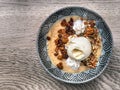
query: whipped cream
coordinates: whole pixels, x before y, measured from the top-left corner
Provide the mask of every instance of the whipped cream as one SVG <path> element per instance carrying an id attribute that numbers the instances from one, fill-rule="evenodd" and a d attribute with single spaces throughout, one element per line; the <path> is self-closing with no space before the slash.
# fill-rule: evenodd
<path id="1" fill-rule="evenodd" d="M 73 70 L 77 70 L 80 66 L 80 62 L 75 60 L 73 60 L 70 58 L 69 57 L 66 61 L 66 64 L 72 68 Z"/>
<path id="2" fill-rule="evenodd" d="M 85 28 L 84 21 L 80 20 L 76 20 L 73 25 L 73 29 L 78 36 L 79 34 L 84 32 Z"/>
<path id="3" fill-rule="evenodd" d="M 87 38 L 83 37 L 72 37 L 69 42 L 67 49 L 68 56 L 73 59 L 78 60 L 80 61 L 85 59 L 90 55 L 91 51 L 91 44 L 89 40 Z"/>

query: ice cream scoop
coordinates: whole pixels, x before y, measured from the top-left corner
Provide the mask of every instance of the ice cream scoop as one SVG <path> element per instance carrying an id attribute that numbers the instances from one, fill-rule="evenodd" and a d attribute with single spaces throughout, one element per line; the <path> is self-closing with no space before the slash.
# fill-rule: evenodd
<path id="1" fill-rule="evenodd" d="M 87 38 L 83 37 L 72 37 L 69 41 L 69 43 L 67 47 L 67 52 L 69 57 L 75 60 L 79 60 L 80 61 L 85 59 L 90 55 L 91 51 L 91 44 L 89 40 Z"/>

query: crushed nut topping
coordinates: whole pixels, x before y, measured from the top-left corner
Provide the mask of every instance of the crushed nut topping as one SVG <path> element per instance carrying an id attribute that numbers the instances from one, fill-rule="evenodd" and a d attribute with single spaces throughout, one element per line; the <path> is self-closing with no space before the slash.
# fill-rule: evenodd
<path id="1" fill-rule="evenodd" d="M 97 51 L 101 45 L 100 44 L 100 40 L 101 40 L 99 36 L 99 34 L 96 28 L 95 29 L 95 24 L 94 20 L 89 20 L 91 21 L 87 21 L 83 23 L 88 26 L 86 28 L 83 36 L 88 37 L 91 43 L 92 47 L 92 52 L 90 56 L 85 60 L 82 61 L 82 62 L 84 65 L 90 67 L 88 68 L 92 68 L 96 67 L 97 59 L 96 55 Z"/>

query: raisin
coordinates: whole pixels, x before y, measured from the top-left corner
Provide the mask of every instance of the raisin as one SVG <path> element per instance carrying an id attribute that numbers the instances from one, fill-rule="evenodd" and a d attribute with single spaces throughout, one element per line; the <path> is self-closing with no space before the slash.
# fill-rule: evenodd
<path id="1" fill-rule="evenodd" d="M 61 47 L 63 45 L 61 44 L 57 44 L 58 47 Z"/>
<path id="2" fill-rule="evenodd" d="M 67 59 L 68 57 L 68 55 L 66 54 L 62 54 L 62 58 Z"/>
<path id="3" fill-rule="evenodd" d="M 55 49 L 56 54 L 57 53 L 58 53 L 59 48 L 57 46 Z"/>
<path id="4" fill-rule="evenodd" d="M 70 26 L 73 26 L 73 22 L 69 21 L 68 24 L 69 22 Z"/>
<path id="5" fill-rule="evenodd" d="M 48 36 L 47 35 L 47 40 L 51 40 L 52 39 Z"/>
<path id="6" fill-rule="evenodd" d="M 62 29 L 61 29 L 57 31 L 59 32 L 57 33 L 62 33 Z"/>
<path id="7" fill-rule="evenodd" d="M 58 39 L 57 39 L 54 41 L 57 46 L 58 43 Z"/>
<path id="8" fill-rule="evenodd" d="M 56 38 L 55 43 L 58 47 L 62 46 L 63 43 L 61 39 L 57 39 Z"/>
<path id="9" fill-rule="evenodd" d="M 63 65 L 61 61 L 60 64 L 59 62 L 56 66 L 60 69 L 63 69 Z"/>
<path id="10" fill-rule="evenodd" d="M 62 38 L 62 34 L 58 34 L 58 37 L 61 38 Z"/>
<path id="11" fill-rule="evenodd" d="M 65 44 L 68 42 L 68 38 L 62 38 L 62 42 Z"/>
<path id="12" fill-rule="evenodd" d="M 62 55 L 58 55 L 57 59 L 62 60 L 62 58 L 63 60 Z"/>
<path id="13" fill-rule="evenodd" d="M 73 26 L 73 19 L 71 17 L 69 22 L 68 22 L 70 26 Z"/>
<path id="14" fill-rule="evenodd" d="M 67 54 L 67 51 L 64 47 L 64 50 L 61 50 L 61 54 Z"/>
<path id="15" fill-rule="evenodd" d="M 70 21 L 73 22 L 74 22 L 73 18 L 71 16 Z"/>
<path id="16" fill-rule="evenodd" d="M 55 54 L 54 52 L 54 56 L 57 56 L 58 55 L 57 51 Z"/>
<path id="17" fill-rule="evenodd" d="M 58 30 L 58 33 L 63 34 L 65 33 L 65 29 L 62 29 Z"/>
<path id="18" fill-rule="evenodd" d="M 71 30 L 72 31 L 67 32 L 68 35 L 73 35 L 75 32 Z"/>
<path id="19" fill-rule="evenodd" d="M 62 51 L 66 48 L 63 46 L 59 48 L 60 50 L 61 51 Z"/>
<path id="20" fill-rule="evenodd" d="M 69 58 L 68 57 L 67 51 L 64 47 L 64 50 L 60 50 L 61 54 L 62 54 L 62 58 L 65 59 Z"/>
<path id="21" fill-rule="evenodd" d="M 64 18 L 61 23 L 61 26 L 66 26 L 67 24 L 67 22 Z"/>
<path id="22" fill-rule="evenodd" d="M 63 44 L 62 40 L 60 39 L 58 39 L 58 44 Z"/>
<path id="23" fill-rule="evenodd" d="M 71 27 L 69 26 L 67 26 L 66 29 L 66 34 L 69 30 L 70 32 Z"/>
<path id="24" fill-rule="evenodd" d="M 72 27 L 68 26 L 66 28 L 66 32 L 68 35 L 72 35 L 76 33 L 75 32 Z"/>

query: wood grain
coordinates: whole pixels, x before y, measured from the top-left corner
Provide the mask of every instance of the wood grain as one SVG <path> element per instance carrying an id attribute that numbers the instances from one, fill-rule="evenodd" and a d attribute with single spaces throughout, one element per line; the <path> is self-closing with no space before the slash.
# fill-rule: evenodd
<path id="1" fill-rule="evenodd" d="M 120 0 L 62 0 L 10 0 L 0 0 L 0 90 L 120 90 L 120 48 L 119 50 L 120 44 Z M 114 41 L 113 56 L 112 54 L 111 60 L 106 70 L 99 77 L 92 81 L 84 84 L 76 85 L 67 84 L 56 80 L 47 74 L 39 62 L 38 54 L 36 49 L 36 45 L 37 35 L 39 30 L 38 30 L 41 24 L 50 14 L 59 9 L 68 6 L 78 6 L 85 7 L 89 9 L 93 10 L 102 16 L 105 20 L 109 26 L 112 32 Z"/>

